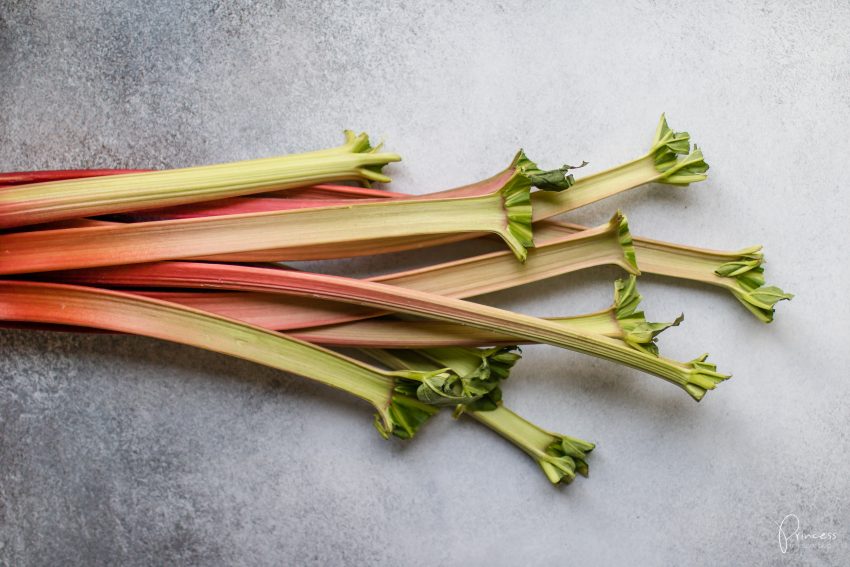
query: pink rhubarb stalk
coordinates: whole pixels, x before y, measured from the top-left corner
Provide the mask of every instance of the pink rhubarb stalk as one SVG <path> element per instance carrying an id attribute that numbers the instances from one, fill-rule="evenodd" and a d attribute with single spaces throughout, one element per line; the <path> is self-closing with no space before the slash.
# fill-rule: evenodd
<path id="1" fill-rule="evenodd" d="M 460 380 L 450 369 L 441 369 L 437 372 L 397 371 L 388 372 L 328 350 L 275 332 L 175 304 L 125 293 L 81 286 L 0 280 L 0 320 L 55 325 L 71 325 L 148 336 L 222 353 L 300 375 L 352 394 L 372 404 L 377 411 L 376 424 L 383 437 L 393 433 L 404 438 L 410 437 L 421 424 L 437 411 L 418 400 L 396 393 L 400 383 L 443 383 L 448 380 Z M 430 394 L 443 395 L 430 389 Z"/>
<path id="2" fill-rule="evenodd" d="M 232 265 L 177 262 L 134 266 L 120 266 L 56 274 L 65 281 L 101 285 L 143 287 L 224 289 L 273 293 L 328 299 L 466 325 L 486 331 L 505 334 L 529 341 L 548 344 L 618 362 L 660 377 L 680 387 L 697 400 L 729 376 L 716 372 L 715 366 L 705 362 L 705 356 L 686 363 L 666 359 L 634 349 L 617 340 L 577 330 L 546 320 L 452 298 L 384 284 L 321 274 Z"/>

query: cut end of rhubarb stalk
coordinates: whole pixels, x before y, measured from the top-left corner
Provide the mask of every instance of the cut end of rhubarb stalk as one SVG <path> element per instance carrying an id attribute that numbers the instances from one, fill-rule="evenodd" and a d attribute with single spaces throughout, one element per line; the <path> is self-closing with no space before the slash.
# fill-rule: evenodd
<path id="1" fill-rule="evenodd" d="M 752 313 L 763 322 L 768 323 L 773 321 L 776 303 L 783 300 L 791 300 L 794 296 L 775 286 L 765 286 L 764 269 L 762 265 L 764 260 L 760 245 L 739 251 L 739 258 L 721 265 L 715 270 L 715 274 L 721 277 L 734 279 L 736 285 L 730 289 L 736 298 Z"/>
<path id="2" fill-rule="evenodd" d="M 537 164 L 529 159 L 522 149 L 520 150 L 514 160 L 512 165 L 525 176 L 530 182 L 532 186 L 544 191 L 562 191 L 572 186 L 576 182 L 570 171 L 587 165 L 587 161 L 578 166 L 574 166 L 565 164 L 559 168 L 547 171 L 539 168 Z"/>
<path id="3" fill-rule="evenodd" d="M 520 173 L 515 173 L 501 190 L 502 198 L 507 220 L 506 231 L 500 233 L 502 237 L 519 260 L 524 263 L 527 258 L 527 248 L 534 247 L 532 232 L 532 208 L 530 196 L 531 185 L 528 179 Z"/>
<path id="4" fill-rule="evenodd" d="M 453 416 L 457 417 L 467 410 L 476 411 L 490 411 L 495 410 L 503 397 L 499 386 L 500 382 L 508 378 L 513 367 L 522 357 L 518 346 L 506 346 L 482 349 L 461 347 L 453 347 L 423 350 L 418 352 L 434 360 L 453 366 L 456 372 L 462 372 L 460 366 L 466 366 L 467 370 L 464 375 L 465 379 L 469 380 L 485 393 L 470 403 L 463 405 L 457 405 Z M 468 370 L 472 365 L 476 365 L 472 370 Z"/>
<path id="5" fill-rule="evenodd" d="M 469 384 L 460 376 L 447 367 L 431 371 L 407 370 L 394 371 L 389 374 L 399 379 L 395 388 L 396 392 L 430 405 L 452 405 L 460 403 L 470 403 L 485 392 L 473 392 Z"/>
<path id="6" fill-rule="evenodd" d="M 357 134 L 351 130 L 347 129 L 343 131 L 345 139 L 344 147 L 352 153 L 376 153 L 382 148 L 383 144 L 381 143 L 372 147 L 368 134 L 364 132 Z"/>
<path id="7" fill-rule="evenodd" d="M 664 175 L 656 181 L 662 183 L 683 186 L 706 179 L 706 173 L 709 168 L 701 151 L 695 145 L 692 153 L 690 147 L 690 135 L 686 132 L 675 132 L 668 126 L 665 115 L 662 113 L 656 132 L 652 148 L 650 152 L 653 156 L 656 169 Z M 681 160 L 679 156 L 685 156 Z"/>
<path id="8" fill-rule="evenodd" d="M 586 455 L 596 447 L 593 443 L 567 436 L 552 433 L 554 440 L 546 449 L 544 456 L 537 460 L 546 477 L 554 484 L 569 484 L 575 477 L 577 472 L 587 478 L 589 471 Z"/>
<path id="9" fill-rule="evenodd" d="M 362 164 L 358 169 L 359 174 L 362 176 L 367 185 L 372 181 L 380 183 L 389 183 L 392 179 L 382 172 L 383 166 L 391 162 L 397 162 L 402 160 L 400 155 L 392 153 L 379 153 L 383 145 L 382 142 L 373 147 L 366 132 L 357 134 L 350 130 L 344 130 L 345 141 L 344 148 L 352 153 L 359 154 L 372 154 L 368 157 L 364 156 Z"/>
<path id="10" fill-rule="evenodd" d="M 761 287 L 742 293 L 733 291 L 736 298 L 751 312 L 763 322 L 768 323 L 773 321 L 775 309 L 774 305 L 780 301 L 785 300 L 791 300 L 795 295 L 787 293 L 775 286 L 761 286 Z"/>
<path id="11" fill-rule="evenodd" d="M 614 285 L 615 289 L 614 309 L 618 323 L 623 332 L 623 341 L 633 348 L 653 355 L 658 357 L 657 335 L 671 326 L 678 326 L 684 319 L 683 314 L 676 318 L 673 322 L 665 323 L 648 322 L 645 317 L 644 312 L 637 309 L 642 297 L 637 290 L 636 284 L 637 278 L 632 276 L 625 280 L 617 280 Z"/>
<path id="12" fill-rule="evenodd" d="M 374 425 L 383 438 L 388 439 L 390 435 L 403 439 L 411 439 L 428 420 L 440 410 L 436 407 L 403 395 L 394 394 L 386 410 L 375 415 Z"/>
<path id="13" fill-rule="evenodd" d="M 731 374 L 724 374 L 716 372 L 716 365 L 706 361 L 708 354 L 704 354 L 699 357 L 683 365 L 687 372 L 687 382 L 683 387 L 696 401 L 700 401 L 704 396 L 706 391 L 714 389 L 719 383 L 731 378 Z"/>

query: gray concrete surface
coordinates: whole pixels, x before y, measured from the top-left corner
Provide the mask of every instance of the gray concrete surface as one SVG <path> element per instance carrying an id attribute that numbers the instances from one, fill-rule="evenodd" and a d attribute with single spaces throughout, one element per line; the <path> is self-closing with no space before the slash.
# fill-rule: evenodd
<path id="1" fill-rule="evenodd" d="M 768 280 L 798 294 L 770 326 L 761 325 L 723 292 L 646 277 L 640 281 L 648 313 L 658 321 L 685 310 L 687 322 L 661 338 L 668 355 L 687 359 L 704 351 L 735 377 L 697 405 L 666 383 L 614 365 L 545 347 L 530 347 L 505 392 L 514 407 L 544 427 L 595 440 L 591 476 L 561 490 L 550 487 L 531 460 L 477 424 L 440 415 L 413 443 L 385 442 L 372 430 L 369 407 L 318 386 L 226 357 L 141 338 L 3 331 L 0 342 L 0 566 L 75 565 L 846 565 L 850 559 L 847 340 L 847 160 L 850 153 L 850 5 L 826 2 L 574 3 L 513 1 L 436 3 L 330 2 L 3 1 L 0 7 L 0 169 L 108 166 L 171 167 L 277 154 L 334 145 L 342 128 L 366 129 L 406 157 L 393 171 L 397 189 L 425 192 L 468 182 L 499 170 L 520 144 L 545 165 L 588 160 L 592 172 L 642 153 L 661 111 L 702 145 L 712 166 L 710 181 L 688 189 L 648 187 L 572 215 L 581 222 L 600 223 L 618 206 L 628 212 L 634 232 L 721 249 L 763 243 L 769 258 Z M 568 314 L 606 306 L 615 270 L 598 270 L 488 297 L 487 302 L 542 315 Z M 785 555 L 779 552 L 777 523 L 790 513 L 800 518 L 802 532 L 835 532 L 833 541 L 806 541 Z M 419 260 L 407 258 L 341 263 L 327 268 L 343 273 L 365 273 Z"/>

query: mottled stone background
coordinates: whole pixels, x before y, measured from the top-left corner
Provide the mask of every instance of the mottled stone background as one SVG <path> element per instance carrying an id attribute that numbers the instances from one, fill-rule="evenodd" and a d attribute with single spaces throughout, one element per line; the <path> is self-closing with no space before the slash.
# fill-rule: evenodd
<path id="1" fill-rule="evenodd" d="M 0 565 L 529 565 L 846 565 L 850 554 L 848 332 L 847 164 L 850 153 L 850 5 L 842 2 L 631 2 L 627 7 L 615 2 L 231 2 L 3 0 L 0 15 L 0 169 L 78 167 L 172 167 L 278 154 L 336 144 L 342 128 L 366 129 L 406 157 L 392 169 L 397 189 L 422 192 L 470 182 L 499 170 L 520 145 L 544 165 L 589 161 L 588 173 L 633 157 L 646 149 L 660 111 L 666 111 L 674 128 L 690 130 L 712 164 L 711 180 L 688 189 L 651 186 L 579 212 L 570 218 L 598 224 L 619 207 L 628 213 L 635 233 L 720 248 L 766 245 L 769 281 L 799 294 L 792 303 L 779 305 L 776 324 L 764 327 L 721 291 L 645 277 L 641 281 L 647 312 L 658 321 L 686 311 L 687 323 L 663 336 L 664 352 L 685 359 L 709 349 L 713 360 L 736 376 L 697 405 L 668 384 L 618 366 L 547 347 L 532 347 L 505 390 L 513 407 L 545 427 L 598 441 L 590 477 L 561 490 L 550 487 L 531 459 L 473 422 L 440 416 L 413 443 L 385 442 L 372 430 L 369 407 L 319 386 L 224 356 L 141 338 L 3 331 L 0 341 Z M 484 298 L 487 302 L 542 315 L 567 315 L 606 306 L 617 270 L 602 269 Z M 796 513 L 805 532 L 837 532 L 838 538 L 779 554 L 776 522 Z M 338 263 L 328 270 L 359 274 L 423 260 L 403 255 L 390 260 Z"/>

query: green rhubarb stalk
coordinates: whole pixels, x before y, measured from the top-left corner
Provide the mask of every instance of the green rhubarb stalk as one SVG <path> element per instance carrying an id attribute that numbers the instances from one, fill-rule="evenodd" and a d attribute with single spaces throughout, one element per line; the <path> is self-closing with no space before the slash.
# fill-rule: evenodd
<path id="1" fill-rule="evenodd" d="M 456 297 L 470 297 L 484 293 L 479 285 L 490 281 L 489 290 L 494 291 L 518 284 L 520 279 L 525 283 L 597 265 L 610 264 L 618 265 L 630 273 L 637 273 L 636 259 L 642 272 L 701 282 L 726 289 L 761 321 L 768 323 L 773 320 L 776 302 L 794 297 L 775 286 L 765 284 L 763 258 L 760 245 L 736 251 L 711 250 L 631 236 L 622 239 L 623 255 L 601 243 L 586 248 L 588 241 L 572 242 L 567 237 L 580 232 L 583 237 L 591 237 L 590 227 L 547 220 L 534 223 L 534 247 L 525 266 L 518 266 L 507 253 L 480 256 L 403 273 L 380 276 L 374 280 L 401 285 L 402 281 L 417 282 L 421 276 L 423 284 L 431 282 L 427 290 L 443 293 L 439 288 L 447 290 L 442 281 L 453 280 L 461 287 L 468 287 L 470 292 Z M 253 257 L 232 258 L 241 261 L 271 259 L 265 252 Z M 480 277 L 487 262 L 494 262 L 485 275 Z M 375 254 L 382 251 L 374 248 Z"/>
<path id="2" fill-rule="evenodd" d="M 529 175 L 534 176 L 534 185 L 542 189 L 552 189 L 557 192 L 540 191 L 533 194 L 534 221 L 545 219 L 649 183 L 657 183 L 678 186 L 686 186 L 706 179 L 709 168 L 700 149 L 695 146 L 691 150 L 690 135 L 686 132 L 675 132 L 668 126 L 665 115 L 661 114 L 650 149 L 643 155 L 633 160 L 595 174 L 575 179 L 569 172 L 576 167 L 566 165 L 559 169 L 543 172 L 521 152 L 518 156 L 518 163 L 526 167 Z M 478 183 L 470 186 L 450 190 L 443 192 L 453 194 L 475 191 Z M 549 178 L 555 183 L 549 188 L 544 183 Z"/>
<path id="3" fill-rule="evenodd" d="M 526 175 L 543 185 L 553 177 L 560 182 L 554 188 L 569 190 L 558 193 L 539 191 L 532 194 L 533 216 L 535 221 L 553 216 L 636 187 L 654 182 L 682 186 L 705 179 L 708 167 L 699 148 L 690 153 L 689 134 L 671 131 L 662 115 L 652 146 L 646 154 L 634 160 L 599 173 L 576 180 L 568 173 L 570 166 L 565 166 L 553 172 L 543 172 L 520 152 L 508 169 L 492 178 L 471 185 L 433 194 L 433 198 L 445 197 L 475 196 L 502 182 L 505 174 L 524 168 Z M 403 236 L 370 238 L 353 235 L 347 240 L 311 245 L 288 246 L 234 253 L 214 253 L 201 257 L 205 260 L 252 262 L 314 260 L 359 256 L 422 248 L 464 240 L 475 236 L 475 232 L 448 234 L 420 234 Z M 409 194 L 399 199 L 410 199 Z"/>
<path id="4" fill-rule="evenodd" d="M 0 274 L 11 274 L 127 264 L 259 250 L 284 246 L 296 247 L 347 241 L 356 238 L 387 238 L 416 234 L 432 234 L 470 231 L 494 233 L 502 237 L 517 258 L 523 262 L 527 254 L 526 247 L 532 246 L 529 197 L 530 183 L 522 173 L 515 172 L 502 187 L 488 194 L 472 197 L 420 200 L 391 200 L 333 207 L 137 223 L 17 233 L 0 236 Z"/>
<path id="5" fill-rule="evenodd" d="M 773 320 L 776 303 L 782 300 L 791 300 L 794 294 L 787 293 L 775 286 L 768 286 L 765 281 L 761 245 L 732 252 L 724 252 L 672 245 L 644 239 L 640 252 L 641 266 L 646 265 L 647 272 L 676 278 L 698 281 L 721 287 L 730 291 L 737 300 L 762 322 L 769 323 Z"/>
<path id="6" fill-rule="evenodd" d="M 607 223 L 574 235 L 549 238 L 544 245 L 537 245 L 529 250 L 526 262 L 522 264 L 516 263 L 509 253 L 500 251 L 479 255 L 408 271 L 373 277 L 372 281 L 460 298 L 486 294 L 600 265 L 616 265 L 631 274 L 641 274 L 636 260 L 627 218 L 618 211 Z"/>
<path id="7" fill-rule="evenodd" d="M 341 347 L 415 349 L 449 346 L 501 346 L 528 342 L 508 335 L 480 330 L 461 325 L 439 321 L 409 321 L 385 317 L 339 324 L 323 324 L 322 306 L 328 310 L 331 316 L 344 313 L 347 308 L 355 316 L 367 309 L 353 305 L 251 292 L 195 292 L 134 290 L 135 293 L 200 309 L 274 330 L 288 330 L 290 335 L 317 344 Z M 613 304 L 607 309 L 587 314 L 548 319 L 579 331 L 618 339 L 635 348 L 658 355 L 655 338 L 662 330 L 681 323 L 681 316 L 671 323 L 655 323 L 646 321 L 644 313 L 636 309 L 641 298 L 636 289 L 636 281 L 633 276 L 626 281 L 616 280 Z"/>
<path id="8" fill-rule="evenodd" d="M 367 135 L 345 131 L 345 144 L 335 148 L 278 157 L 180 169 L 64 180 L 9 187 L 0 192 L 0 229 L 73 218 L 168 206 L 298 187 L 339 180 L 391 181 L 381 170 L 384 165 L 401 159 L 396 153 L 379 153 L 380 147 L 371 147 Z"/>
<path id="9" fill-rule="evenodd" d="M 776 303 L 782 300 L 791 300 L 794 294 L 787 293 L 775 286 L 766 285 L 763 266 L 764 260 L 761 246 L 755 246 L 735 251 L 719 251 L 660 241 L 636 236 L 631 240 L 642 272 L 704 283 L 726 289 L 759 320 L 768 323 L 773 320 Z M 556 241 L 569 234 L 584 233 L 588 228 L 580 225 L 547 221 L 535 224 L 535 239 L 539 247 L 546 248 L 548 241 Z"/>
<path id="10" fill-rule="evenodd" d="M 143 287 L 224 289 L 277 293 L 328 299 L 466 325 L 487 331 L 505 334 L 529 341 L 548 344 L 617 362 L 660 377 L 682 388 L 697 401 L 729 376 L 716 372 L 716 368 L 705 362 L 705 356 L 685 364 L 634 349 L 621 341 L 572 329 L 554 322 L 457 299 L 379 283 L 321 274 L 289 271 L 265 268 L 203 263 L 167 262 L 157 264 L 121 266 L 55 274 L 64 281 L 114 286 Z"/>
<path id="11" fill-rule="evenodd" d="M 528 454 L 539 466 L 552 484 L 569 483 L 574 479 L 577 473 L 587 477 L 589 472 L 587 461 L 588 454 L 595 448 L 595 444 L 584 440 L 546 430 L 528 421 L 499 403 L 495 408 L 489 411 L 466 411 L 465 413 L 505 438 Z"/>
<path id="12" fill-rule="evenodd" d="M 636 159 L 596 174 L 579 178 L 568 191 L 559 193 L 537 192 L 532 197 L 534 221 L 545 219 L 609 197 L 632 188 L 651 183 L 684 186 L 706 179 L 709 166 L 704 160 L 702 152 L 696 147 L 691 151 L 689 134 L 685 132 L 675 132 L 667 126 L 666 117 L 662 114 L 651 147 L 647 153 Z"/>
<path id="13" fill-rule="evenodd" d="M 536 461 L 552 484 L 570 483 L 578 473 L 588 477 L 587 454 L 594 449 L 595 444 L 575 438 L 547 431 L 526 420 L 503 405 L 501 399 L 501 391 L 495 387 L 490 393 L 472 404 L 458 407 L 455 413 L 468 415 L 513 443 Z M 366 352 L 371 356 L 391 368 L 427 371 L 444 364 L 457 372 L 476 371 L 481 367 L 476 363 L 487 355 L 483 352 L 477 352 L 473 349 L 432 350 L 413 352 L 388 351 L 377 349 Z M 510 355 L 503 370 L 506 378 L 511 366 L 517 361 L 518 355 L 508 352 L 496 356 Z"/>
<path id="14" fill-rule="evenodd" d="M 385 371 L 300 340 L 241 322 L 171 303 L 120 292 L 72 285 L 10 281 L 0 281 L 0 320 L 4 321 L 77 326 L 142 335 L 197 347 L 233 356 L 303 376 L 350 393 L 372 404 L 377 412 L 375 424 L 381 434 L 409 438 L 437 409 L 409 394 L 424 385 L 429 403 L 469 403 L 481 396 L 458 395 L 454 392 L 474 391 L 473 387 L 447 367 L 423 372 L 407 370 Z"/>
<path id="15" fill-rule="evenodd" d="M 617 280 L 614 285 L 614 304 L 608 309 L 597 313 L 558 320 L 559 324 L 588 332 L 619 339 L 632 348 L 658 356 L 656 336 L 669 327 L 678 325 L 684 319 L 681 315 L 672 323 L 648 323 L 643 312 L 636 310 L 642 298 L 636 289 L 636 277 L 632 276 L 627 280 Z M 390 353 L 402 360 L 411 360 L 405 357 L 421 357 L 429 360 L 439 368 L 451 368 L 457 375 L 476 380 L 476 384 L 486 384 L 487 393 L 498 386 L 500 381 L 507 378 L 512 367 L 521 358 L 515 345 L 482 349 L 459 346 L 439 346 L 398 353 L 389 346 L 383 346 L 379 352 Z"/>
<path id="16" fill-rule="evenodd" d="M 558 193 L 543 191 L 532 192 L 531 199 L 535 229 L 539 221 L 650 183 L 684 186 L 706 179 L 708 167 L 701 151 L 695 146 L 691 152 L 689 134 L 685 132 L 674 132 L 668 125 L 663 114 L 656 129 L 651 149 L 641 157 L 596 174 L 575 179 L 568 173 L 570 166 L 559 169 L 563 183 L 559 188 L 569 188 Z M 464 234 L 421 235 L 384 239 L 365 239 L 334 244 L 261 251 L 237 255 L 217 255 L 203 259 L 214 261 L 244 261 L 249 262 L 315 260 L 369 255 L 424 248 L 472 238 L 474 233 Z M 467 186 L 444 191 L 432 195 L 476 195 L 497 177 Z M 516 166 L 528 162 L 527 169 L 530 175 L 539 169 L 520 152 L 511 166 Z M 409 194 L 395 197 L 399 199 L 410 198 Z"/>

